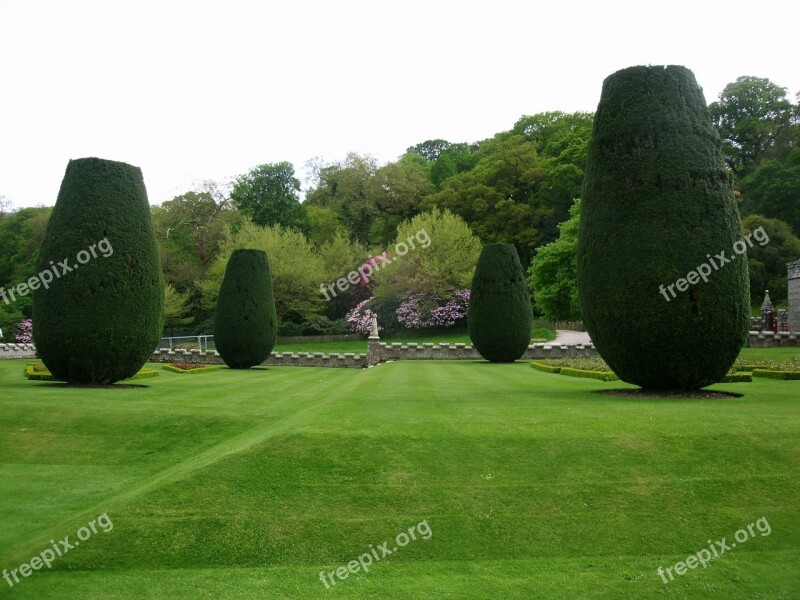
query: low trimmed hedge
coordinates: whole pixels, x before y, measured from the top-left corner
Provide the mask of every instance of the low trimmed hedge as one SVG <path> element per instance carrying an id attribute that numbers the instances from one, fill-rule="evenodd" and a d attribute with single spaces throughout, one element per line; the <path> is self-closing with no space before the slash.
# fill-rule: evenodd
<path id="1" fill-rule="evenodd" d="M 559 374 L 575 377 L 590 378 L 605 381 L 615 381 L 620 380 L 615 373 L 608 371 L 595 371 L 585 370 L 567 367 L 562 367 Z"/>
<path id="2" fill-rule="evenodd" d="M 46 369 L 42 363 L 30 363 L 26 365 L 25 375 L 27 379 L 35 381 L 56 381 L 56 378 L 48 371 Z"/>
<path id="3" fill-rule="evenodd" d="M 219 369 L 221 367 L 218 365 L 209 365 L 197 368 L 191 369 L 182 369 L 169 364 L 162 365 L 162 369 L 172 372 L 185 374 L 189 374 L 202 373 Z"/>
<path id="4" fill-rule="evenodd" d="M 748 382 L 752 382 L 752 374 L 745 372 L 740 372 L 736 373 L 730 373 L 724 376 L 722 380 L 718 383 L 727 383 Z"/>
<path id="5" fill-rule="evenodd" d="M 781 380 L 800 380 L 800 371 L 778 371 L 762 369 L 754 369 L 752 373 L 753 377 L 760 377 L 771 378 Z"/>
<path id="6" fill-rule="evenodd" d="M 46 369 L 42 363 L 30 363 L 26 365 L 25 374 L 26 378 L 33 381 L 60 381 Z M 155 377 L 159 375 L 158 371 L 147 368 L 143 368 L 131 377 L 121 381 L 125 382 L 139 379 Z"/>
<path id="7" fill-rule="evenodd" d="M 536 369 L 542 371 L 549 373 L 560 373 L 562 367 L 558 366 L 552 366 L 544 363 L 538 362 L 530 362 L 531 366 Z"/>

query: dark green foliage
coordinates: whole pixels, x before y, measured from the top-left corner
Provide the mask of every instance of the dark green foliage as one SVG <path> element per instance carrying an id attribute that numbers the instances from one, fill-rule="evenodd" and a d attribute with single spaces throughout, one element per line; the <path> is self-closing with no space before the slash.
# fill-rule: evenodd
<path id="1" fill-rule="evenodd" d="M 606 78 L 589 147 L 578 244 L 578 280 L 580 304 L 584 323 L 602 357 L 622 380 L 652 389 L 698 389 L 723 379 L 746 339 L 749 321 L 749 296 L 746 259 L 739 255 L 700 282 L 667 301 L 659 288 L 674 283 L 723 250 L 730 259 L 734 243 L 742 238 L 742 228 L 720 149 L 720 142 L 701 91 L 691 71 L 680 66 L 627 68 Z"/>
<path id="2" fill-rule="evenodd" d="M 33 294 L 33 334 L 38 353 L 50 372 L 58 379 L 77 383 L 108 384 L 131 377 L 139 371 L 156 347 L 161 334 L 164 293 L 159 257 L 150 217 L 150 211 L 141 170 L 128 164 L 95 158 L 85 158 L 69 162 L 41 247 L 37 269 L 41 273 L 58 269 L 59 276 L 47 288 L 39 287 Z M 59 265 L 65 258 L 71 271 L 65 273 Z"/>
<path id="3" fill-rule="evenodd" d="M 744 178 L 741 183 L 742 192 L 745 198 L 742 208 L 745 213 L 754 213 L 785 221 L 790 224 L 795 234 L 800 234 L 800 170 L 800 147 L 787 154 L 786 160 L 769 159 L 760 164 L 749 177 Z"/>
<path id="4" fill-rule="evenodd" d="M 300 182 L 295 176 L 293 164 L 287 162 L 260 164 L 246 174 L 238 177 L 231 192 L 231 199 L 236 207 L 258 225 L 267 226 L 279 225 L 288 228 L 296 228 L 306 232 L 309 224 L 305 206 L 301 204 L 298 197 Z"/>
<path id="5" fill-rule="evenodd" d="M 275 345 L 277 330 L 277 320 L 269 261 L 264 250 L 241 249 L 233 252 L 229 260 L 220 290 L 217 304 L 214 331 L 216 349 L 229 367 L 235 369 L 246 369 L 262 363 L 269 355 Z"/>
<path id="6" fill-rule="evenodd" d="M 570 211 L 570 218 L 558 225 L 560 233 L 558 239 L 537 249 L 529 269 L 530 283 L 537 310 L 541 311 L 544 317 L 553 321 L 580 320 L 580 310 L 577 287 L 577 241 L 580 218 L 580 200 L 576 199 Z"/>
<path id="7" fill-rule="evenodd" d="M 742 219 L 742 226 L 745 234 L 755 232 L 758 238 L 754 237 L 754 247 L 748 250 L 748 265 L 751 299 L 751 304 L 760 306 L 764 298 L 765 291 L 769 290 L 773 302 L 783 304 L 788 298 L 786 262 L 800 257 L 800 240 L 794 234 L 791 227 L 783 221 L 752 214 Z"/>
<path id="8" fill-rule="evenodd" d="M 491 362 L 513 362 L 522 356 L 531 341 L 532 312 L 525 276 L 515 247 L 510 244 L 489 244 L 484 247 L 479 258 L 472 282 L 468 318 L 469 335 L 474 346 L 483 357 Z"/>

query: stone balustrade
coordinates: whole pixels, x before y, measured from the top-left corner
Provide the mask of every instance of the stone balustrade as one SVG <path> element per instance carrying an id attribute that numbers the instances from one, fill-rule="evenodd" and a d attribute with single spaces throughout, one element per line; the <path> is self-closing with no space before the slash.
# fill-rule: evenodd
<path id="1" fill-rule="evenodd" d="M 273 352 L 261 365 L 268 366 L 296 366 L 362 368 L 389 361 L 404 360 L 483 360 L 473 346 L 463 343 L 417 344 L 383 343 L 371 338 L 368 353 L 329 353 L 289 352 L 279 353 Z M 521 360 L 529 360 L 551 358 L 567 358 L 597 356 L 597 352 L 591 344 L 566 345 L 537 343 L 529 346 Z M 156 350 L 150 358 L 150 362 L 162 363 L 175 362 L 187 362 L 205 364 L 225 364 L 217 351 L 203 352 L 197 349 L 191 350 L 178 349 L 178 350 Z M 0 358 L 35 358 L 35 347 L 31 344 L 0 344 Z"/>

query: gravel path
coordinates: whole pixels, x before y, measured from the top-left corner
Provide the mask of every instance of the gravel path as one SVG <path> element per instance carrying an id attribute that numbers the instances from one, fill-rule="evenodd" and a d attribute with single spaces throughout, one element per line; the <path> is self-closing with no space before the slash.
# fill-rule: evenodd
<path id="1" fill-rule="evenodd" d="M 584 332 L 565 330 L 557 330 L 557 337 L 552 343 L 571 345 L 580 344 L 587 344 L 591 342 L 590 338 L 588 333 Z"/>

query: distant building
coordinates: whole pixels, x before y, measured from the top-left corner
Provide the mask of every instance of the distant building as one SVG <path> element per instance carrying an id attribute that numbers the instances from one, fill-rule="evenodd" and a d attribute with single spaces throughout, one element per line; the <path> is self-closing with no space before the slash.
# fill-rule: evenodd
<path id="1" fill-rule="evenodd" d="M 800 260 L 787 264 L 788 276 L 787 274 L 788 284 L 788 318 L 789 330 L 792 332 L 800 332 Z"/>

